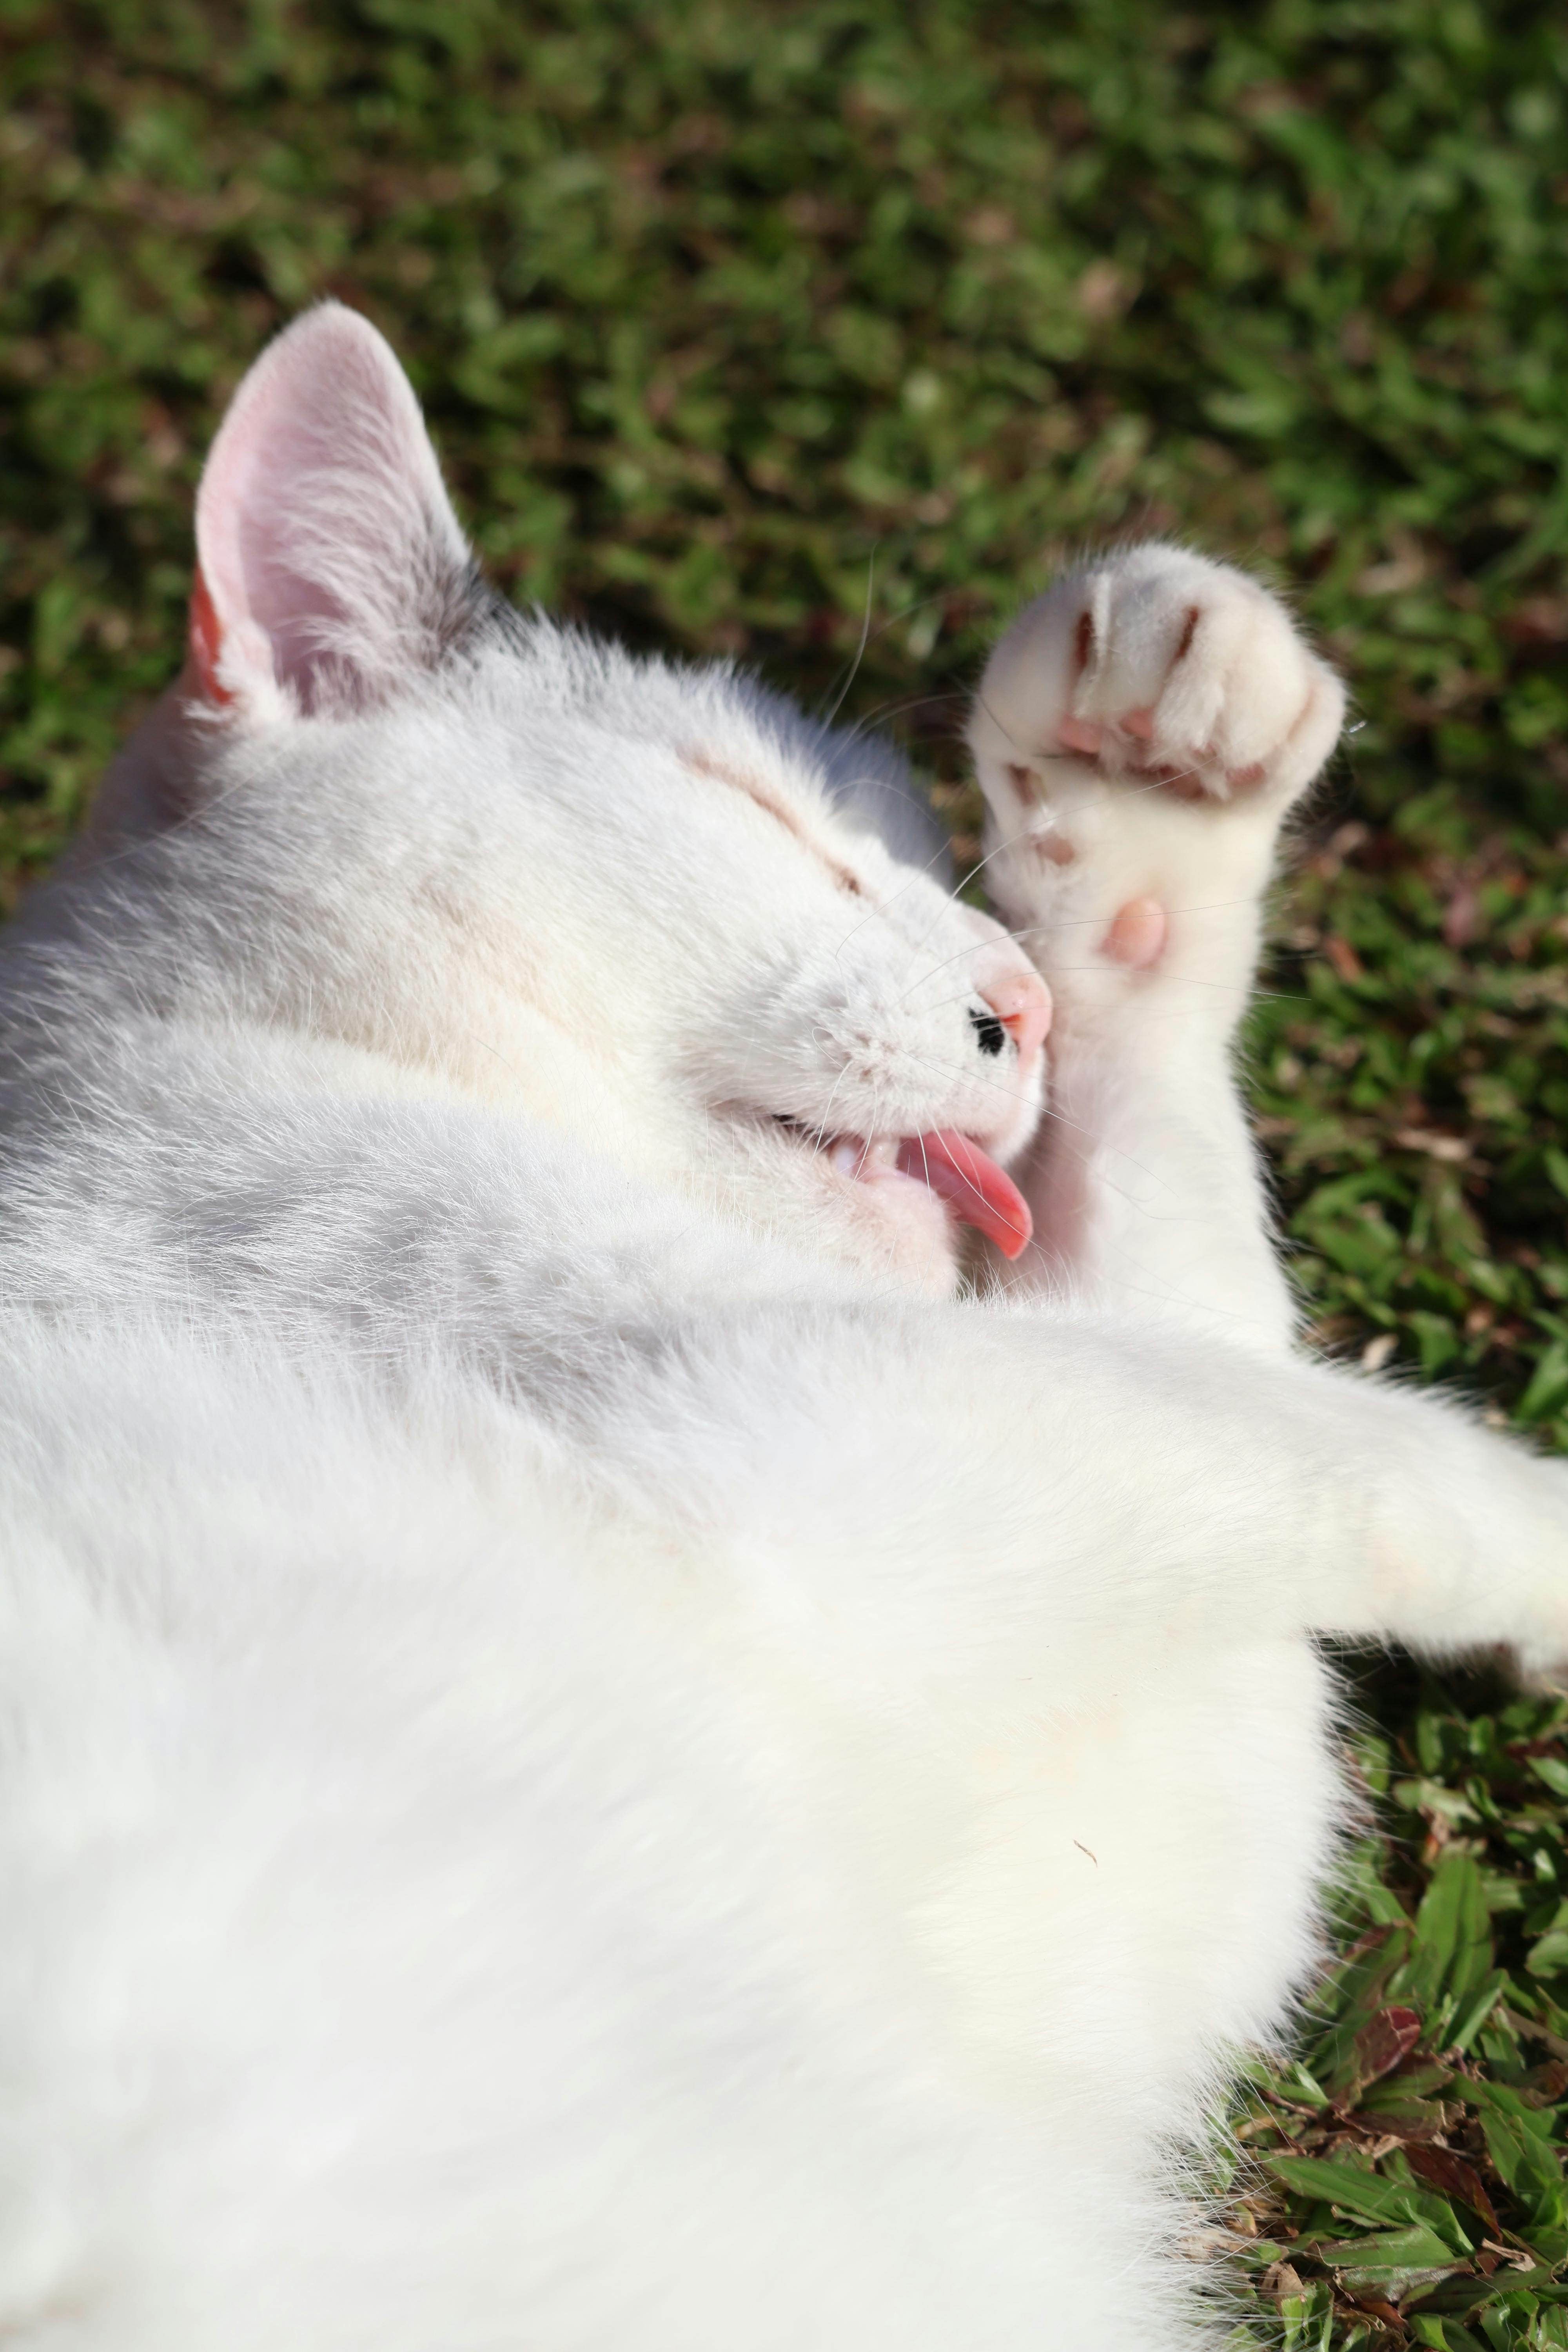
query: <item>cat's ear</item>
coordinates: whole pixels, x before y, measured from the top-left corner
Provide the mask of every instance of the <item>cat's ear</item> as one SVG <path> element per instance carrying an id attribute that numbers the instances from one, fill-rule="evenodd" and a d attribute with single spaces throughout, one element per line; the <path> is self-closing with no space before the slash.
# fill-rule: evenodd
<path id="1" fill-rule="evenodd" d="M 469 623 L 480 593 L 476 568 L 448 501 L 415 394 L 389 345 L 365 319 L 330 302 L 305 314 L 275 341 L 244 379 L 226 414 L 204 470 L 196 508 L 197 565 L 190 616 L 190 669 L 199 694 L 211 703 L 309 711 L 368 706 L 383 699 L 414 671 L 434 665 Z"/>

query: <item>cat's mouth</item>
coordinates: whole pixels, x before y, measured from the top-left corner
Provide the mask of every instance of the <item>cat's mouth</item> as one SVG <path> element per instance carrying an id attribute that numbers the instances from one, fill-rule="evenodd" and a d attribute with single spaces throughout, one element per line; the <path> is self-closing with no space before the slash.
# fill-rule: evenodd
<path id="1" fill-rule="evenodd" d="M 975 1227 L 1010 1259 L 1018 1256 L 1031 1239 L 1032 1223 L 1030 1209 L 1008 1176 L 978 1143 L 954 1129 L 933 1130 L 912 1137 L 818 1136 L 788 1116 L 775 1114 L 776 1122 L 821 1152 L 830 1166 L 847 1181 L 879 1185 L 912 1185 L 937 1194 L 958 1222 Z"/>

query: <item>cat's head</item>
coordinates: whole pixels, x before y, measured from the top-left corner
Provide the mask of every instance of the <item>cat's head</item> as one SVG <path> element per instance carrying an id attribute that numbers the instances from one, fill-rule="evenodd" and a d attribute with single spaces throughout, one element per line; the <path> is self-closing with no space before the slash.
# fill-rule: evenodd
<path id="1" fill-rule="evenodd" d="M 1034 970 L 999 929 L 893 852 L 921 835 L 896 753 L 816 725 L 740 675 L 644 661 L 501 607 L 484 587 L 452 512 L 413 392 L 384 340 L 355 313 L 326 305 L 275 341 L 240 387 L 212 451 L 200 490 L 189 661 L 158 751 L 131 768 L 174 860 L 174 896 L 207 893 L 206 958 L 272 1022 L 391 1057 L 406 1083 L 511 1105 L 744 1225 L 812 1252 L 937 1283 L 951 1281 L 965 1222 L 1013 1254 L 1026 1236 L 1026 1212 L 1002 1169 L 1038 1118 L 1048 998 Z"/>

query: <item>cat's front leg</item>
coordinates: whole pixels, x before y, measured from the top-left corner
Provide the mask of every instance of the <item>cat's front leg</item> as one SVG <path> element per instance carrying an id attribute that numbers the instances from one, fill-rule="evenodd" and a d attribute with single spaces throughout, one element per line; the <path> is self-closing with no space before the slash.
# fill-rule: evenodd
<path id="1" fill-rule="evenodd" d="M 1251 987 L 1280 823 L 1333 747 L 1344 709 L 1340 681 L 1306 646 L 1279 602 L 1243 574 L 1158 544 L 1119 551 L 1065 580 L 1025 613 L 995 649 L 978 696 L 970 732 L 991 814 L 991 887 L 1053 989 L 1052 1104 L 1026 1178 L 1040 1244 L 1022 1277 L 1067 1283 L 1123 1316 L 1168 1318 L 1273 1349 L 1289 1341 L 1290 1300 L 1270 1244 L 1266 1202 L 1231 1065 L 1232 1041 Z"/>

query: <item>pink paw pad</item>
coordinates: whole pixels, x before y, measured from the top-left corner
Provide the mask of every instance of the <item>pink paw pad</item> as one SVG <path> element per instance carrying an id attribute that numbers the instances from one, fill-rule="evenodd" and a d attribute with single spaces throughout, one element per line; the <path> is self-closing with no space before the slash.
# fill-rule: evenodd
<path id="1" fill-rule="evenodd" d="M 1066 716 L 1058 723 L 1058 737 L 1064 748 L 1088 757 L 1098 757 L 1105 730 L 1100 723 Z"/>
<path id="2" fill-rule="evenodd" d="M 1164 907 L 1152 897 L 1142 897 L 1125 903 L 1117 913 L 1102 943 L 1102 952 L 1132 970 L 1146 970 L 1157 961 L 1165 945 L 1169 929 Z"/>

